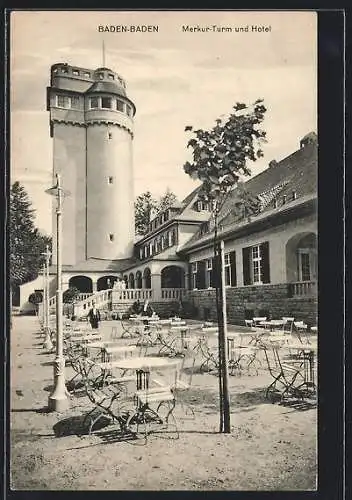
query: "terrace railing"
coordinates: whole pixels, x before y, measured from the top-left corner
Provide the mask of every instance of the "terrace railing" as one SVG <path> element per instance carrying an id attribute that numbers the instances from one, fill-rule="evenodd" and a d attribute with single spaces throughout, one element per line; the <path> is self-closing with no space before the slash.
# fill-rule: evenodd
<path id="1" fill-rule="evenodd" d="M 162 288 L 161 291 L 161 299 L 162 301 L 173 300 L 180 300 L 185 296 L 186 292 L 187 291 L 183 288 Z"/>
<path id="2" fill-rule="evenodd" d="M 300 281 L 298 282 L 294 282 L 290 284 L 291 292 L 291 296 L 294 297 L 300 297 L 315 296 L 317 292 L 317 283 L 314 281 Z"/>

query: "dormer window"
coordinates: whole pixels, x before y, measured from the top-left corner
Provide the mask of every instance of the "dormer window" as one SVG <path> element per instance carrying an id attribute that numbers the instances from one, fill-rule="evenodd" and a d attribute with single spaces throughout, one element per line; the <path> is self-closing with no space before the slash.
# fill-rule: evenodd
<path id="1" fill-rule="evenodd" d="M 68 68 L 67 67 L 63 67 L 62 69 L 61 67 L 61 72 L 65 74 L 69 73 L 68 72 Z"/>
<path id="2" fill-rule="evenodd" d="M 197 203 L 197 210 L 200 211 L 205 211 L 209 210 L 209 204 L 206 202 L 202 200 L 198 200 Z"/>
<path id="3" fill-rule="evenodd" d="M 109 72 L 108 77 L 110 80 L 114 80 L 114 75 L 110 73 Z"/>
<path id="4" fill-rule="evenodd" d="M 72 69 L 72 74 L 75 76 L 79 76 L 79 71 L 75 69 L 73 71 Z"/>
<path id="5" fill-rule="evenodd" d="M 104 74 L 103 73 L 99 73 L 98 76 L 100 80 L 103 80 L 104 78 Z"/>
<path id="6" fill-rule="evenodd" d="M 90 78 L 91 76 L 89 72 L 84 72 L 83 75 L 85 78 Z"/>

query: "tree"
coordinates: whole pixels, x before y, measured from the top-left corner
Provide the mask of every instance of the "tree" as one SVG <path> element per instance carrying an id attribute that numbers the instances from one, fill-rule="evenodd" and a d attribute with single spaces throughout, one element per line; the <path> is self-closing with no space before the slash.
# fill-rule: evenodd
<path id="1" fill-rule="evenodd" d="M 142 235 L 148 231 L 148 226 L 154 215 L 158 214 L 164 211 L 178 201 L 175 194 L 168 188 L 165 193 L 157 201 L 152 195 L 150 191 L 146 191 L 137 197 L 135 203 L 135 233 Z"/>
<path id="2" fill-rule="evenodd" d="M 157 213 L 161 213 L 178 202 L 177 196 L 168 188 L 167 189 L 164 195 L 160 197 L 157 207 Z"/>
<path id="3" fill-rule="evenodd" d="M 135 230 L 136 234 L 142 235 L 146 233 L 153 214 L 157 207 L 157 201 L 153 197 L 150 191 L 147 191 L 138 196 L 137 197 L 135 203 Z"/>
<path id="4" fill-rule="evenodd" d="M 41 234 L 34 224 L 35 214 L 32 204 L 25 189 L 19 182 L 15 182 L 11 187 L 10 192 L 10 218 L 9 222 L 10 242 L 10 283 L 11 287 L 30 281 L 36 278 L 45 262 L 45 257 L 41 254 L 45 251 L 46 245 L 51 246 L 51 238 Z"/>
<path id="5" fill-rule="evenodd" d="M 43 302 L 43 294 L 39 291 L 35 291 L 37 292 L 34 292 L 29 295 L 28 301 L 34 305 L 35 305 L 36 310 L 38 310 L 38 305 Z"/>
<path id="6" fill-rule="evenodd" d="M 230 416 L 228 386 L 228 373 L 226 347 L 226 297 L 223 279 L 223 273 L 221 240 L 219 236 L 219 216 L 229 194 L 238 184 L 241 179 L 252 174 L 248 162 L 253 162 L 264 155 L 260 145 L 266 141 L 266 132 L 259 127 L 263 121 L 266 110 L 262 99 L 257 99 L 251 107 L 241 103 L 237 103 L 227 119 L 217 119 L 215 126 L 208 131 L 203 129 L 193 130 L 193 126 L 186 126 L 185 131 L 193 134 L 186 147 L 192 148 L 193 161 L 184 163 L 184 171 L 192 178 L 202 182 L 199 192 L 199 198 L 209 203 L 212 211 L 214 230 L 214 251 L 216 266 L 220 278 L 216 284 L 216 294 L 219 332 L 218 342 L 219 356 L 219 391 L 220 413 L 220 432 L 230 433 Z M 250 210 L 256 210 L 256 201 L 250 197 L 243 186 L 239 190 L 241 199 L 236 202 L 237 206 L 250 205 Z"/>
<path id="7" fill-rule="evenodd" d="M 71 286 L 63 293 L 63 302 L 67 304 L 68 303 L 74 303 L 75 301 L 78 297 L 80 293 L 80 291 L 77 287 Z"/>

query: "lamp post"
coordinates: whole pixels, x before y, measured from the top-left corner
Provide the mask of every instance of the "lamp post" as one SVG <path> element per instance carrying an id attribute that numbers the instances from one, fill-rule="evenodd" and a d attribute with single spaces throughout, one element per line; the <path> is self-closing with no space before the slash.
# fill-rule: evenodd
<path id="1" fill-rule="evenodd" d="M 49 261 L 51 254 L 47 244 L 46 251 L 41 255 L 45 255 L 45 268 L 44 291 L 43 309 L 44 319 L 44 327 L 45 337 L 43 345 L 43 348 L 49 351 L 51 351 L 53 348 L 50 331 L 49 308 L 49 296 L 50 292 L 49 287 Z"/>
<path id="2" fill-rule="evenodd" d="M 62 199 L 65 194 L 67 195 L 70 193 L 64 191 L 61 185 L 61 179 L 59 174 L 56 174 L 57 184 L 45 192 L 57 198 L 56 219 L 57 224 L 56 231 L 56 251 L 57 279 L 56 302 L 56 354 L 54 362 L 54 389 L 48 399 L 48 404 L 49 410 L 60 412 L 66 410 L 69 406 L 69 401 L 65 384 L 65 360 L 63 354 L 63 304 L 62 281 L 62 262 L 61 258 L 62 234 Z"/>
<path id="3" fill-rule="evenodd" d="M 42 319 L 42 323 L 44 332 L 45 334 L 45 322 L 46 318 L 45 305 L 46 283 L 45 281 L 46 277 L 46 273 L 45 264 L 43 264 L 42 274 L 43 280 L 43 293 L 41 305 L 42 305 L 41 311 Z"/>

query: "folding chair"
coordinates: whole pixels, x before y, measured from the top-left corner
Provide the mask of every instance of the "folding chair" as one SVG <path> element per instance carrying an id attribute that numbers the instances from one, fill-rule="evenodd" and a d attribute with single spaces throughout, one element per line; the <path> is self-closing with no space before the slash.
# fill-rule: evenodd
<path id="1" fill-rule="evenodd" d="M 241 336 L 239 342 L 237 339 L 231 338 L 228 339 L 228 356 L 229 370 L 231 375 L 234 375 L 235 373 L 242 374 L 243 369 L 247 368 L 248 375 L 252 366 L 252 364 L 255 369 L 258 376 L 258 369 L 255 363 L 258 361 L 259 364 L 261 362 L 257 358 L 257 351 L 258 349 L 254 346 L 246 346 L 242 345 Z"/>
<path id="2" fill-rule="evenodd" d="M 184 356 L 180 369 L 176 373 L 176 377 L 175 382 L 171 384 L 171 390 L 175 397 L 177 404 L 179 401 L 181 407 L 185 414 L 187 414 L 187 409 L 189 409 L 194 419 L 195 416 L 194 409 L 185 399 L 186 394 L 190 391 L 192 383 L 193 377 L 196 358 L 195 353 L 191 351 L 187 351 Z"/>
<path id="3" fill-rule="evenodd" d="M 124 393 L 119 386 L 109 386 L 98 388 L 93 382 L 93 385 L 83 365 L 82 367 L 84 384 L 87 397 L 93 405 L 93 407 L 85 416 L 83 423 L 84 426 L 89 418 L 90 422 L 88 434 L 90 435 L 94 426 L 101 418 L 106 417 L 110 419 L 112 423 L 118 422 L 122 430 L 126 430 L 127 413 L 126 409 L 126 398 Z"/>
<path id="4" fill-rule="evenodd" d="M 209 346 L 208 340 L 205 336 L 201 336 L 198 340 L 196 344 L 193 348 L 196 354 L 200 354 L 202 358 L 200 367 L 200 371 L 210 371 L 218 368 L 219 363 L 217 350 Z"/>
<path id="5" fill-rule="evenodd" d="M 268 397 L 270 391 L 279 391 L 281 401 L 288 395 L 303 398 L 306 393 L 305 389 L 306 385 L 305 381 L 304 368 L 302 364 L 296 365 L 292 363 L 286 363 L 281 360 L 280 349 L 277 345 L 271 345 L 269 349 L 266 345 L 264 348 L 265 355 L 269 371 L 274 380 L 272 382 L 268 387 L 266 391 L 266 397 Z M 270 353 L 267 352 L 270 348 Z"/>
<path id="6" fill-rule="evenodd" d="M 111 330 L 110 339 L 111 340 L 117 340 L 119 338 L 118 329 L 116 326 L 113 326 Z"/>
<path id="7" fill-rule="evenodd" d="M 134 394 L 135 406 L 135 410 L 129 416 L 126 423 L 126 427 L 129 431 L 138 436 L 140 427 L 142 426 L 144 437 L 146 442 L 152 426 L 154 424 L 161 426 L 165 424 L 167 428 L 172 425 L 174 426 L 178 437 L 178 430 L 176 420 L 173 413 L 176 403 L 175 396 L 171 389 L 171 385 L 165 385 L 162 383 L 157 383 L 155 387 L 151 387 L 151 382 L 155 381 L 150 379 L 150 372 L 147 370 L 137 370 L 137 377 L 140 382 L 137 385 L 137 390 Z M 160 410 L 165 406 L 167 414 L 163 415 Z"/>
<path id="8" fill-rule="evenodd" d="M 306 324 L 302 321 L 295 321 L 293 325 L 293 329 L 298 338 L 300 342 L 305 343 L 303 342 L 309 343 L 309 338 L 307 334 L 308 328 L 307 324 Z"/>
<path id="9" fill-rule="evenodd" d="M 283 331 L 284 335 L 286 333 L 292 334 L 293 327 L 294 323 L 294 317 L 282 317 L 283 325 Z"/>

